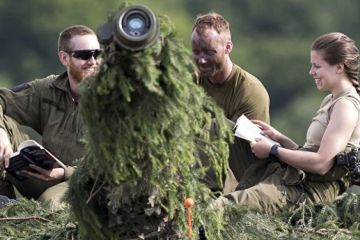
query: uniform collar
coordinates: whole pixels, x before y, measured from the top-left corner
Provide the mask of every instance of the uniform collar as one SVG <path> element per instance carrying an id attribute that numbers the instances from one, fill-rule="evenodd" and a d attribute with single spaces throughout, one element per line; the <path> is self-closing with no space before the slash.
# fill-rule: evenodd
<path id="1" fill-rule="evenodd" d="M 54 80 L 52 84 L 55 88 L 59 89 L 65 92 L 70 92 L 70 86 L 67 72 L 63 72 L 63 73 L 57 76 Z"/>

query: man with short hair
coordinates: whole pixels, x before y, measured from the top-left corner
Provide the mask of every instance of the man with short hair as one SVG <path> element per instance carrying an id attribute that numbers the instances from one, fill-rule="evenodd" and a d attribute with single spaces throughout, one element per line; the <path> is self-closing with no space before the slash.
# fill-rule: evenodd
<path id="1" fill-rule="evenodd" d="M 242 114 L 246 115 L 249 119 L 258 119 L 267 122 L 270 120 L 269 113 L 269 97 L 267 92 L 262 83 L 254 76 L 244 70 L 232 62 L 230 56 L 233 46 L 229 24 L 222 16 L 216 13 L 209 13 L 197 17 L 193 26 L 192 33 L 192 48 L 194 59 L 199 71 L 199 83 L 204 89 L 206 93 L 212 97 L 215 101 L 224 111 L 227 118 L 235 122 Z"/>
<path id="2" fill-rule="evenodd" d="M 212 12 L 207 14 L 198 16 L 195 21 L 192 28 L 192 49 L 194 60 L 198 68 L 199 76 L 197 80 L 204 90 L 224 111 L 225 116 L 232 122 L 229 123 L 233 126 L 236 121 L 242 114 L 246 115 L 249 119 L 258 119 L 263 121 L 269 123 L 270 119 L 269 114 L 269 96 L 263 84 L 254 76 L 232 62 L 230 55 L 233 48 L 229 23 L 224 17 L 217 13 Z M 235 143 L 230 145 L 230 153 L 229 162 L 230 168 L 238 181 L 242 177 L 245 171 L 252 163 L 249 161 L 239 161 L 239 158 L 248 159 L 243 156 L 251 153 L 250 145 L 244 140 L 236 138 Z"/>
<path id="3" fill-rule="evenodd" d="M 95 32 L 86 26 L 80 25 L 75 25 L 67 28 L 60 33 L 58 43 L 58 56 L 60 61 L 66 68 L 66 72 L 59 75 L 53 75 L 22 84 L 11 89 L 0 89 L 0 166 L 5 168 L 9 167 L 9 157 L 17 147 L 26 137 L 19 129 L 17 124 L 25 125 L 32 128 L 42 136 L 42 145 L 65 164 L 66 168 L 55 168 L 48 170 L 35 166 L 30 165 L 33 171 L 24 171 L 21 173 L 29 178 L 24 181 L 19 181 L 8 174 L 7 179 L 16 186 L 20 193 L 29 198 L 33 198 L 55 207 L 60 202 L 67 188 L 67 180 L 73 171 L 74 161 L 84 155 L 84 147 L 81 141 L 83 134 L 83 127 L 80 117 L 78 104 L 80 96 L 79 85 L 84 78 L 94 73 L 99 64 L 100 46 Z"/>

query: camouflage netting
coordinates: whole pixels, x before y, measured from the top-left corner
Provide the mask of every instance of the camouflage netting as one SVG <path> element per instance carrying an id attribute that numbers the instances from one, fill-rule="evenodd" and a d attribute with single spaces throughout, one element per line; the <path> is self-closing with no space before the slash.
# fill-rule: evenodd
<path id="1" fill-rule="evenodd" d="M 193 215 L 194 239 L 199 225 L 205 225 L 210 239 L 219 239 L 222 221 L 215 211 L 209 209 L 210 197 L 211 193 L 201 180 L 204 176 L 205 170 L 200 161 L 199 153 L 206 153 L 213 170 L 221 177 L 226 167 L 228 150 L 226 140 L 232 138 L 222 113 L 205 95 L 201 88 L 193 82 L 194 69 L 190 55 L 180 41 L 175 37 L 172 25 L 166 17 L 160 17 L 160 37 L 155 44 L 141 51 L 131 52 L 119 47 L 114 41 L 104 45 L 104 60 L 97 75 L 83 85 L 81 99 L 81 112 L 86 128 L 85 142 L 87 154 L 71 180 L 69 197 L 71 205 L 79 224 L 79 230 L 84 239 L 185 239 L 187 234 L 186 211 L 183 205 L 184 197 L 191 197 L 194 201 Z M 210 138 L 208 129 L 211 123 L 211 113 L 218 119 L 218 138 Z"/>

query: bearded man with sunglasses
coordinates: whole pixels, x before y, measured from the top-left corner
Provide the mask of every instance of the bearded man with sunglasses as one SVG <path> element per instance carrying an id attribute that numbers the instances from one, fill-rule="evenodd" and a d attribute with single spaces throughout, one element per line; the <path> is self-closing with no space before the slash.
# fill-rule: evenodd
<path id="1" fill-rule="evenodd" d="M 36 199 L 48 206 L 55 208 L 61 206 L 62 198 L 67 189 L 67 180 L 73 171 L 74 161 L 82 157 L 84 153 L 84 147 L 81 141 L 83 133 L 82 123 L 80 117 L 78 104 L 80 96 L 79 85 L 84 78 L 92 74 L 97 68 L 99 64 L 100 46 L 95 32 L 86 26 L 76 25 L 67 28 L 60 33 L 58 41 L 58 56 L 60 61 L 66 68 L 66 72 L 59 75 L 53 75 L 22 84 L 11 89 L 0 89 L 0 168 L 6 169 L 9 165 L 9 157 L 21 142 L 28 137 L 19 129 L 18 124 L 24 125 L 32 128 L 42 136 L 42 145 L 65 164 L 66 168 L 55 168 L 48 170 L 32 165 L 32 169 L 21 173 L 29 178 L 20 182 L 8 174 L 6 178 L 26 197 Z M 4 189 L 5 181 L 0 179 L 0 194 L 6 194 L 10 197 L 15 197 L 9 192 Z"/>

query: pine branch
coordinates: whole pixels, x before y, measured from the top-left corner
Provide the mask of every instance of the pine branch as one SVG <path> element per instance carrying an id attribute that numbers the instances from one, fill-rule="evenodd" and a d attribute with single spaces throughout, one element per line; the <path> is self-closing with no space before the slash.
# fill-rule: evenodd
<path id="1" fill-rule="evenodd" d="M 97 184 L 99 175 L 97 175 L 94 183 L 88 198 L 86 202 L 86 204 L 89 204 L 90 200 L 98 193 L 105 184 L 105 182 L 103 182 L 95 191 L 95 187 Z"/>
<path id="2" fill-rule="evenodd" d="M 30 216 L 28 217 L 12 217 L 0 218 L 0 222 L 11 221 L 20 221 L 35 220 L 39 220 L 45 222 L 52 222 L 52 221 L 42 217 L 38 216 Z"/>

